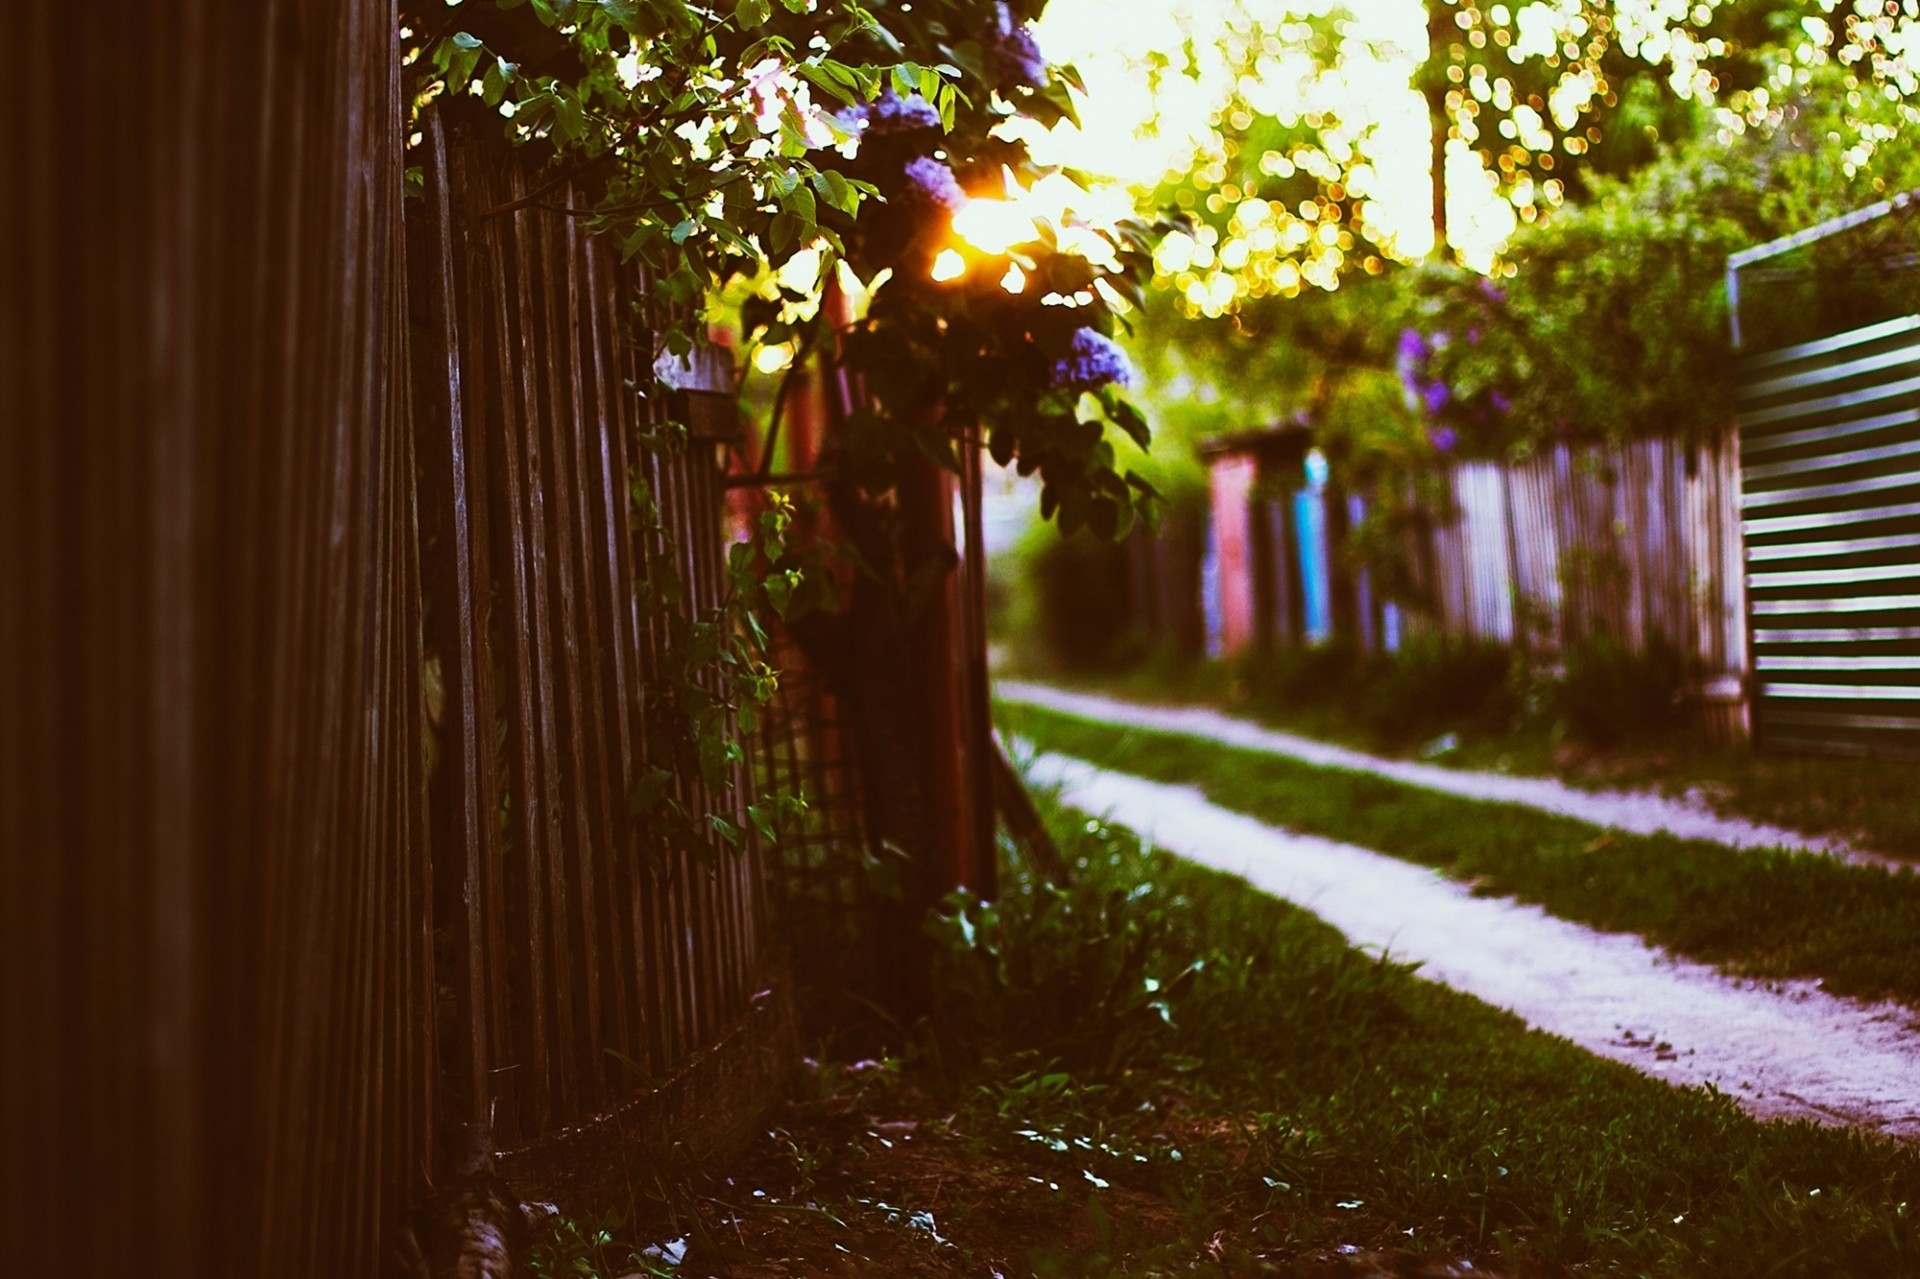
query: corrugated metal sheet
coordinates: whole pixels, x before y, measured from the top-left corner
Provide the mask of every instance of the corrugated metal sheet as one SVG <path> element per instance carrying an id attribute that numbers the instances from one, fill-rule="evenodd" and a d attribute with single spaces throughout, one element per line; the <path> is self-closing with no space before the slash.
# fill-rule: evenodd
<path id="1" fill-rule="evenodd" d="M 1759 732 L 1771 744 L 1828 750 L 1920 752 L 1920 317 L 1905 317 L 1749 358 L 1743 366 L 1739 403 L 1743 497 Z"/>

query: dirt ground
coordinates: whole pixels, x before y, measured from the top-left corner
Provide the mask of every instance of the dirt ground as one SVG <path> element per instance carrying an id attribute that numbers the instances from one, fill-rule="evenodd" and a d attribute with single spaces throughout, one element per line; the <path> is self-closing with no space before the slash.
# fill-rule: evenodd
<path id="1" fill-rule="evenodd" d="M 864 1079 L 858 1070 L 827 1096 L 787 1104 L 771 1115 L 747 1153 L 651 1227 L 634 1224 L 651 1268 L 632 1272 L 746 1279 L 841 1279 L 911 1276 L 929 1279 L 1045 1279 L 1052 1276 L 1199 1274 L 1280 1276 L 1284 1279 L 1451 1279 L 1508 1273 L 1466 1260 L 1424 1258 L 1392 1251 L 1386 1238 L 1331 1242 L 1355 1237 L 1353 1221 L 1327 1221 L 1306 1233 L 1331 1241 L 1303 1250 L 1273 1244 L 1300 1231 L 1257 1217 L 1220 1228 L 1209 1205 L 1178 1205 L 1151 1187 L 1075 1181 L 1053 1160 L 963 1131 L 937 1098 L 877 1067 Z M 1231 1128 L 1195 1116 L 1177 1120 L 1185 1141 L 1233 1141 Z"/>

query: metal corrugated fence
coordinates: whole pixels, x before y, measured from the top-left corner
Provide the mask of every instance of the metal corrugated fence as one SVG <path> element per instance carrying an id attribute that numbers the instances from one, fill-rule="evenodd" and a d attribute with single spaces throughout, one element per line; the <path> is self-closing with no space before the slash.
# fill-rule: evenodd
<path id="1" fill-rule="evenodd" d="M 1920 317 L 1904 317 L 1752 357 L 1743 363 L 1739 399 L 1744 526 L 1747 547 L 1759 734 L 1768 744 L 1834 750 L 1888 750 L 1920 754 Z"/>

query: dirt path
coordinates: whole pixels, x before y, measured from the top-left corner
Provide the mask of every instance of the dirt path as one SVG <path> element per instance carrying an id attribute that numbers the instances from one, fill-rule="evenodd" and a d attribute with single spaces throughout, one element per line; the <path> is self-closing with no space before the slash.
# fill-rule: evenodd
<path id="1" fill-rule="evenodd" d="M 1033 762 L 1034 781 L 1061 785 L 1064 802 L 1129 826 L 1170 852 L 1245 878 L 1261 889 L 1310 909 L 1360 946 L 1383 948 L 1396 960 L 1421 962 L 1421 975 L 1515 1012 L 1529 1024 L 1679 1086 L 1712 1084 L 1761 1118 L 1790 1117 L 1865 1128 L 1908 1139 L 1920 1138 L 1920 1035 L 1905 1008 L 1837 999 L 1808 982 L 1760 984 L 1733 980 L 1703 965 L 1674 959 L 1630 935 L 1601 934 L 1509 900 L 1482 898 L 1431 870 L 1358 847 L 1286 832 L 1214 805 L 1193 788 L 1170 786 L 1100 769 L 1062 756 L 1045 755 Z"/>
<path id="2" fill-rule="evenodd" d="M 1821 853 L 1860 863 L 1891 866 L 1908 864 L 1853 848 L 1840 839 L 1717 815 L 1701 807 L 1647 792 L 1577 790 L 1554 779 L 1468 771 L 1382 757 L 1261 726 L 1208 708 L 1154 706 L 1024 682 L 998 681 L 994 693 L 1007 702 L 1036 706 L 1103 722 L 1185 734 L 1234 746 L 1290 757 L 1306 763 L 1368 773 L 1437 792 L 1473 799 L 1514 804 L 1640 835 L 1664 831 L 1682 838 L 1707 840 L 1737 848 L 1783 847 Z"/>

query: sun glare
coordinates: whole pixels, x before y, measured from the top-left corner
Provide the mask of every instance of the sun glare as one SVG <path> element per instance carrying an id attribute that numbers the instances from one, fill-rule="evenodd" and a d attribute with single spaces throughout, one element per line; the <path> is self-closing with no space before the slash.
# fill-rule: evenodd
<path id="1" fill-rule="evenodd" d="M 958 279 L 965 275 L 967 268 L 966 260 L 956 249 L 945 249 L 936 256 L 930 270 L 930 277 L 937 282 L 946 282 Z"/>
<path id="2" fill-rule="evenodd" d="M 953 231 L 966 243 L 984 253 L 995 255 L 1003 254 L 1016 245 L 1031 242 L 1037 238 L 1035 218 L 1018 203 L 1011 201 L 981 198 L 971 200 L 953 216 Z"/>

